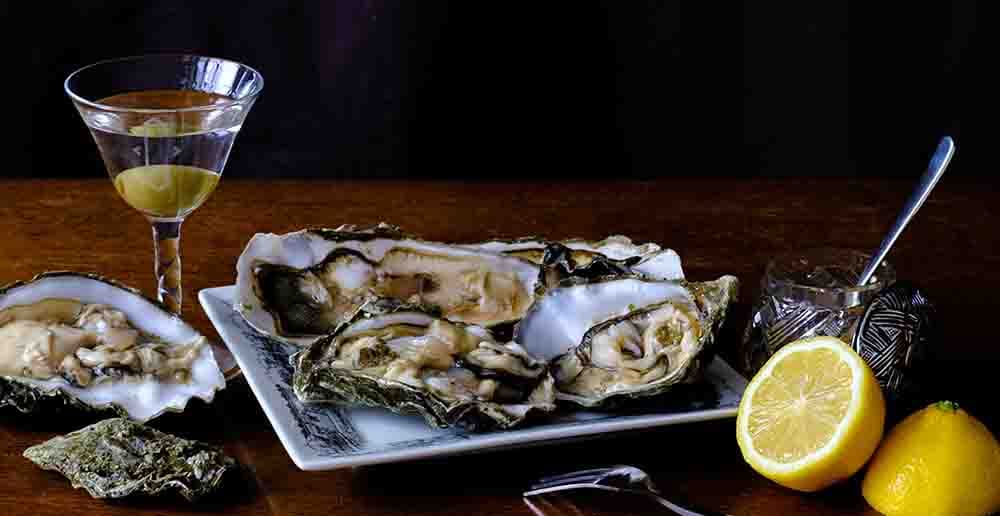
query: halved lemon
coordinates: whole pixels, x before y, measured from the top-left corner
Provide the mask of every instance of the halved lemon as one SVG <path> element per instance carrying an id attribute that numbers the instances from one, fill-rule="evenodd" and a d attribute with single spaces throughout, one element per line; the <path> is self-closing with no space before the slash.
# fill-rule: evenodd
<path id="1" fill-rule="evenodd" d="M 756 471 L 779 484 L 801 491 L 816 491 L 852 475 L 864 466 L 875 450 L 882 436 L 885 417 L 885 403 L 879 384 L 865 361 L 841 340 L 830 337 L 815 337 L 788 344 L 775 353 L 749 383 L 740 404 L 737 421 L 737 440 L 745 460 Z"/>

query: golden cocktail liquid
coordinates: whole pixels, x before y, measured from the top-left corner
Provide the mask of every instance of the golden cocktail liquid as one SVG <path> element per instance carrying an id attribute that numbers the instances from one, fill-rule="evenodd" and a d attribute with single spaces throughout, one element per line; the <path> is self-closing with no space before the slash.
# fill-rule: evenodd
<path id="1" fill-rule="evenodd" d="M 132 207 L 152 217 L 161 218 L 182 218 L 202 204 L 217 186 L 221 175 L 214 170 L 221 170 L 239 126 L 225 123 L 225 112 L 217 110 L 198 110 L 199 107 L 223 106 L 233 100 L 222 95 L 188 90 L 148 90 L 119 94 L 99 100 L 99 104 L 132 109 L 164 109 L 181 111 L 158 113 L 128 112 L 121 114 L 117 130 L 110 131 L 95 128 L 94 137 L 103 152 L 117 191 Z"/>

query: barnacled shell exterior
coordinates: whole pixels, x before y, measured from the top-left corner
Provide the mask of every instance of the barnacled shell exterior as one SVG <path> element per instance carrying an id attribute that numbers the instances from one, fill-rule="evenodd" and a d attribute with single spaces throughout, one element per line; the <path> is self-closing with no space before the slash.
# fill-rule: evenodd
<path id="1" fill-rule="evenodd" d="M 59 436 L 25 450 L 24 456 L 43 469 L 57 471 L 69 479 L 74 488 L 84 488 L 93 498 L 119 498 L 135 494 L 155 495 L 174 490 L 189 501 L 194 501 L 218 489 L 229 472 L 240 469 L 239 463 L 216 448 L 201 442 L 179 438 L 122 418 L 104 420 L 64 436 Z"/>
<path id="2" fill-rule="evenodd" d="M 0 376 L 0 407 L 11 407 L 25 414 L 40 412 L 56 412 L 64 410 L 75 412 L 117 415 L 126 415 L 125 411 L 118 406 L 112 405 L 105 407 L 92 407 L 61 390 L 45 390 L 23 382 L 13 377 L 6 377 Z"/>
<path id="3" fill-rule="evenodd" d="M 420 414 L 430 426 L 442 428 L 457 426 L 473 431 L 511 428 L 522 422 L 530 413 L 549 412 L 555 408 L 551 395 L 553 391 L 553 379 L 548 375 L 536 389 L 538 402 L 527 409 L 524 414 L 515 416 L 497 408 L 495 404 L 442 399 L 425 391 L 402 383 L 382 381 L 374 378 L 353 374 L 349 371 L 330 368 L 311 370 L 305 374 L 296 373 L 294 383 L 295 393 L 304 401 L 382 407 L 399 414 Z"/>

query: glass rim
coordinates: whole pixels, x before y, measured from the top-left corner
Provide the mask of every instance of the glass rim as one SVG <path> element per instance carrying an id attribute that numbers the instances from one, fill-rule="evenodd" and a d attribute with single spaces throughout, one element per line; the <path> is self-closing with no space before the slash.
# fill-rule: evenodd
<path id="1" fill-rule="evenodd" d="M 823 247 L 819 248 L 809 248 L 798 251 L 791 251 L 774 256 L 768 262 L 765 269 L 765 281 L 788 288 L 818 294 L 834 293 L 839 294 L 863 294 L 880 290 L 887 287 L 895 282 L 895 269 L 886 258 L 876 268 L 876 281 L 871 281 L 863 286 L 833 287 L 818 287 L 804 284 L 792 280 L 776 278 L 774 272 L 779 265 L 788 263 L 792 259 L 807 257 L 812 257 L 822 254 L 828 255 L 833 253 L 848 254 L 853 254 L 870 259 L 872 255 L 855 249 L 847 248 Z M 883 276 L 888 272 L 888 278 Z"/>
<path id="2" fill-rule="evenodd" d="M 73 101 L 94 109 L 103 111 L 153 114 L 206 111 L 213 111 L 251 102 L 263 91 L 264 81 L 263 75 L 254 68 L 240 62 L 225 58 L 186 53 L 154 53 L 111 58 L 98 61 L 79 68 L 69 74 L 64 81 L 64 91 Z M 98 66 L 128 61 L 137 61 L 150 58 L 172 58 L 179 58 L 188 57 L 195 58 L 212 59 L 234 64 L 250 71 L 257 77 L 259 82 L 250 93 L 240 99 L 230 99 L 224 102 L 207 106 L 196 106 L 180 108 L 138 108 L 113 106 L 86 99 L 72 90 L 69 82 L 76 76 Z"/>

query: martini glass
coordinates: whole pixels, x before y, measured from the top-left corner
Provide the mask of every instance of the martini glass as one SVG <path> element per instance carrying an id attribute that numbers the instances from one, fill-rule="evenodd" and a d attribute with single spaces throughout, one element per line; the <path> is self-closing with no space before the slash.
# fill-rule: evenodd
<path id="1" fill-rule="evenodd" d="M 182 301 L 180 248 L 180 231 L 183 220 L 204 202 L 217 186 L 237 134 L 263 86 L 263 77 L 252 68 L 229 60 L 191 55 L 150 55 L 109 60 L 90 65 L 72 73 L 65 81 L 65 89 L 93 136 L 114 186 L 123 199 L 151 222 L 153 233 L 158 300 L 175 313 L 180 313 Z"/>

